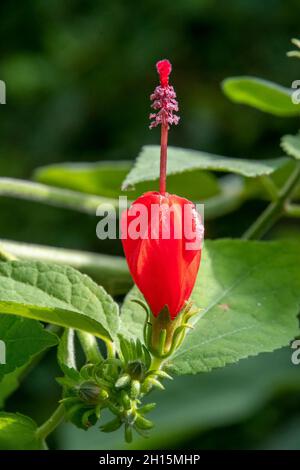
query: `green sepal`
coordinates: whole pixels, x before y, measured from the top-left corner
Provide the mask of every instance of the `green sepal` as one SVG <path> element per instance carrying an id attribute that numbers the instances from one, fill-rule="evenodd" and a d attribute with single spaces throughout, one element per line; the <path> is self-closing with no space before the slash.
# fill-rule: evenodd
<path id="1" fill-rule="evenodd" d="M 131 408 L 131 401 L 127 393 L 123 390 L 121 392 L 121 400 L 123 407 L 124 405 L 125 410 L 130 410 Z"/>
<path id="2" fill-rule="evenodd" d="M 132 431 L 132 430 L 131 426 L 126 424 L 125 427 L 124 433 L 125 439 L 125 440 L 127 443 L 131 443 L 133 438 Z"/>
<path id="3" fill-rule="evenodd" d="M 139 397 L 141 389 L 141 383 L 137 380 L 132 380 L 130 390 L 130 397 L 133 399 L 135 399 Z"/>
<path id="4" fill-rule="evenodd" d="M 153 428 L 154 424 L 149 420 L 140 415 L 139 414 L 136 418 L 135 422 L 135 426 L 139 428 L 140 429 L 144 430 L 148 430 L 152 428 Z"/>
<path id="5" fill-rule="evenodd" d="M 130 383 L 131 379 L 130 375 L 126 373 L 119 377 L 115 384 L 115 387 L 118 388 L 123 388 L 125 387 Z"/>
<path id="6" fill-rule="evenodd" d="M 148 413 L 152 411 L 156 406 L 156 403 L 149 403 L 147 404 L 146 404 L 139 408 L 139 413 L 143 415 Z"/>
<path id="7" fill-rule="evenodd" d="M 151 315 L 150 318 L 150 323 L 146 322 L 144 329 L 144 338 L 149 350 L 153 356 L 161 359 L 165 359 L 171 356 L 180 346 L 184 339 L 186 334 L 186 330 L 194 327 L 187 322 L 200 310 L 194 309 L 191 302 L 187 302 L 181 312 L 173 319 L 171 318 L 169 310 L 166 305 L 157 316 Z"/>
<path id="8" fill-rule="evenodd" d="M 118 417 L 114 419 L 105 424 L 100 427 L 101 431 L 107 433 L 113 432 L 119 429 L 122 425 L 122 422 Z"/>

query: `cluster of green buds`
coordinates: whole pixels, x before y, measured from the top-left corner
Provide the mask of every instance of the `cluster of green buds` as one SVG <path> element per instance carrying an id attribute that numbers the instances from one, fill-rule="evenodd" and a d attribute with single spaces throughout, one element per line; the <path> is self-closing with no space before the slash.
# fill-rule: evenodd
<path id="1" fill-rule="evenodd" d="M 65 407 L 67 419 L 80 428 L 87 429 L 96 424 L 101 415 L 101 410 L 108 407 L 111 395 L 111 391 L 113 386 L 113 377 L 117 372 L 116 370 L 118 366 L 114 360 L 109 359 L 98 364 L 86 364 L 78 371 L 72 368 L 64 368 L 65 376 L 56 380 L 63 386 L 63 398 L 61 401 Z"/>
<path id="2" fill-rule="evenodd" d="M 112 432 L 124 425 L 125 438 L 128 443 L 132 440 L 133 430 L 145 437 L 154 424 L 144 416 L 155 407 L 155 403 L 142 404 L 142 400 L 153 388 L 164 389 L 161 379 L 172 377 L 163 370 L 154 369 L 152 357 L 146 347 L 138 340 L 128 340 L 119 336 L 119 357 L 106 359 L 97 364 L 88 364 L 82 367 L 80 371 L 73 369 L 66 368 L 64 377 L 58 379 L 64 390 L 62 402 L 65 406 L 67 419 L 80 428 L 86 429 L 96 424 L 100 417 L 103 409 L 108 409 L 114 416 L 112 420 L 100 427 L 103 432 Z"/>

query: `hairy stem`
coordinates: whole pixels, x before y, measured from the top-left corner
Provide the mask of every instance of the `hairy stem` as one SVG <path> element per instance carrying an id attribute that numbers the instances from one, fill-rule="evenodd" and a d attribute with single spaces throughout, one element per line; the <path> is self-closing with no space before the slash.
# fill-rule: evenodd
<path id="1" fill-rule="evenodd" d="M 63 421 L 65 413 L 64 407 L 61 403 L 54 412 L 49 418 L 49 419 L 42 424 L 37 430 L 36 433 L 36 437 L 39 439 L 43 440 L 56 429 L 57 426 Z"/>
<path id="2" fill-rule="evenodd" d="M 60 207 L 94 215 L 96 215 L 96 211 L 99 205 L 105 205 L 108 211 L 117 210 L 119 206 L 119 199 L 107 198 L 94 195 L 81 193 L 81 192 L 53 187 L 38 183 L 17 179 L 0 177 L 0 195 L 20 199 L 33 201 L 57 207 Z M 205 201 L 205 217 L 211 219 L 221 216 L 233 211 L 240 206 L 242 202 L 239 196 L 244 197 L 244 190 L 241 189 L 236 195 L 234 191 L 211 198 Z M 165 193 L 166 187 L 167 153 L 167 138 L 168 134 L 164 127 L 162 127 L 163 136 L 162 141 L 164 144 L 161 148 L 162 157 L 161 160 L 161 166 L 160 191 Z"/>
<path id="3" fill-rule="evenodd" d="M 260 177 L 260 180 L 266 191 L 270 197 L 272 201 L 276 201 L 278 199 L 279 195 L 279 189 L 273 181 L 271 177 L 267 175 L 264 175 Z"/>
<path id="4" fill-rule="evenodd" d="M 270 229 L 285 212 L 285 207 L 291 196 L 294 190 L 300 179 L 300 162 L 297 162 L 295 169 L 287 180 L 282 188 L 279 192 L 277 199 L 269 204 L 265 210 L 244 234 L 242 238 L 248 240 L 254 239 L 258 239 L 264 236 L 266 232 Z"/>
<path id="5" fill-rule="evenodd" d="M 115 356 L 115 346 L 113 342 L 108 340 L 105 340 L 105 342 L 107 350 L 107 357 L 110 358 L 114 358 Z"/>
<path id="6" fill-rule="evenodd" d="M 103 205 L 107 206 L 107 210 L 116 209 L 118 208 L 118 200 L 116 199 L 102 197 L 95 195 L 91 195 L 71 190 L 54 187 L 39 183 L 19 179 L 9 178 L 0 178 L 0 195 L 44 203 L 54 206 L 75 210 L 94 215 L 99 205 Z"/>
<path id="7" fill-rule="evenodd" d="M 292 218 L 300 218 L 300 204 L 287 203 L 285 207 L 285 211 L 286 215 L 287 215 Z"/>
<path id="8" fill-rule="evenodd" d="M 5 261 L 17 258 L 28 260 L 35 260 L 69 265 L 87 274 L 106 289 L 112 295 L 122 295 L 128 292 L 132 285 L 132 280 L 125 259 L 121 257 L 74 250 L 23 243 L 5 240 L 0 240 L 0 245 L 4 250 L 3 252 L 0 248 L 0 259 L 5 260 L 1 257 L 1 253 L 5 252 L 6 256 Z"/>
<path id="9" fill-rule="evenodd" d="M 102 361 L 104 359 L 103 358 L 98 347 L 97 341 L 95 337 L 92 335 L 83 331 L 78 330 L 77 332 L 80 342 L 81 345 L 86 357 L 87 361 L 88 362 L 96 364 Z"/>

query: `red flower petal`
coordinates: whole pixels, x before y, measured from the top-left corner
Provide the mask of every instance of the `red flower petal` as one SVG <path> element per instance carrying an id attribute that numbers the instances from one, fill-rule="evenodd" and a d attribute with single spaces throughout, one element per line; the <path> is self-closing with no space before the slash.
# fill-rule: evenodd
<path id="1" fill-rule="evenodd" d="M 121 227 L 123 248 L 132 277 L 151 308 L 152 313 L 157 316 L 167 305 L 172 319 L 176 317 L 190 296 L 196 280 L 201 258 L 201 244 L 203 236 L 203 226 L 193 203 L 176 195 L 162 194 L 155 192 L 148 192 L 138 198 L 122 216 Z M 186 234 L 185 226 L 186 218 L 191 218 L 193 240 L 190 234 Z M 189 243 L 197 241 L 197 247 L 190 249 Z"/>

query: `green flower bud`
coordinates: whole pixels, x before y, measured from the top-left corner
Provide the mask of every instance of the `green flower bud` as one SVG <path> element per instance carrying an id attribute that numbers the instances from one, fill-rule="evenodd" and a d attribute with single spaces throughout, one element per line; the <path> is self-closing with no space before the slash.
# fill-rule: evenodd
<path id="1" fill-rule="evenodd" d="M 133 380 L 131 384 L 130 395 L 132 399 L 136 399 L 139 395 L 141 390 L 141 385 L 139 381 L 137 380 Z"/>
<path id="2" fill-rule="evenodd" d="M 100 399 L 101 397 L 101 400 L 105 401 L 109 396 L 109 394 L 106 390 L 102 389 L 101 390 L 99 396 Z"/>
<path id="3" fill-rule="evenodd" d="M 143 415 L 144 414 L 146 414 L 150 412 L 156 407 L 156 403 L 150 403 L 145 405 L 140 408 L 139 408 L 138 412 Z"/>
<path id="4" fill-rule="evenodd" d="M 101 427 L 101 431 L 106 433 L 113 432 L 120 428 L 122 424 L 122 422 L 118 417 L 116 418 L 102 426 Z"/>
<path id="5" fill-rule="evenodd" d="M 165 390 L 165 387 L 154 377 L 148 377 L 145 381 L 143 385 L 143 390 L 146 394 L 147 393 L 154 387 L 160 390 Z"/>
<path id="6" fill-rule="evenodd" d="M 155 370 L 154 372 L 153 370 L 153 375 L 155 375 L 159 377 L 164 378 L 171 380 L 173 380 L 173 377 L 166 372 L 162 370 Z"/>
<path id="7" fill-rule="evenodd" d="M 127 393 L 123 390 L 121 393 L 121 397 L 122 403 L 126 411 L 127 410 L 131 409 L 131 401 Z"/>
<path id="8" fill-rule="evenodd" d="M 130 375 L 126 374 L 124 374 L 116 381 L 115 386 L 117 388 L 123 388 L 127 386 L 130 382 L 131 380 Z"/>
<path id="9" fill-rule="evenodd" d="M 154 425 L 151 421 L 147 419 L 140 415 L 139 414 L 136 418 L 135 423 L 136 426 L 143 430 L 147 430 L 152 428 Z"/>
<path id="10" fill-rule="evenodd" d="M 132 441 L 132 429 L 130 425 L 125 425 L 125 439 L 127 443 L 131 443 Z"/>
<path id="11" fill-rule="evenodd" d="M 134 361 L 134 362 L 129 363 L 127 369 L 128 373 L 132 379 L 140 381 L 142 381 L 144 380 L 146 369 L 145 371 L 145 366 L 142 362 L 138 361 Z"/>
<path id="12" fill-rule="evenodd" d="M 86 381 L 80 385 L 78 393 L 81 400 L 91 405 L 96 404 L 99 402 L 101 390 L 99 386 L 93 382 L 91 381 Z"/>

